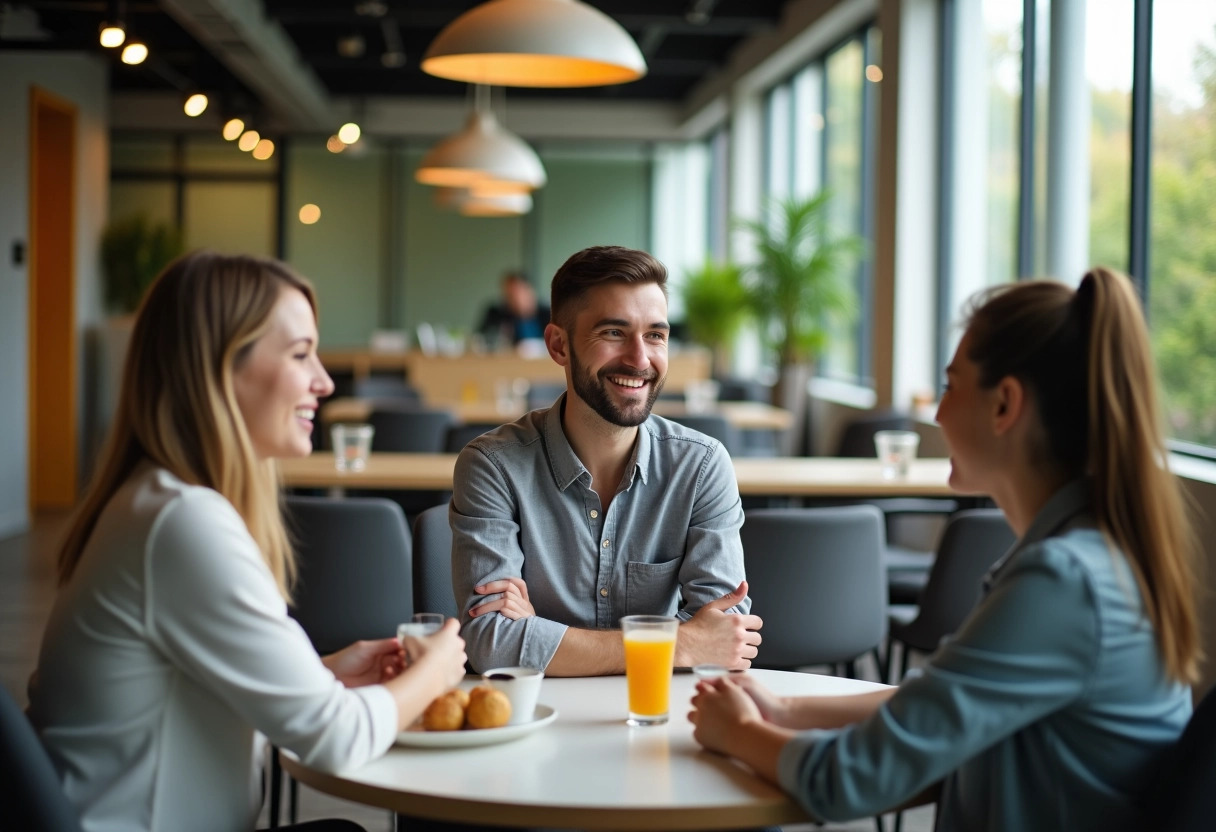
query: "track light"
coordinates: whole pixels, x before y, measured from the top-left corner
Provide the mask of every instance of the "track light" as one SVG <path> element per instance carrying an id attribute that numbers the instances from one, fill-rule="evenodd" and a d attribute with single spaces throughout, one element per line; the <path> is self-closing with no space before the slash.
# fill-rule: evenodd
<path id="1" fill-rule="evenodd" d="M 193 93 L 185 100 L 183 109 L 186 115 L 192 117 L 196 117 L 202 114 L 207 108 L 209 101 L 208 97 L 202 93 Z"/>
<path id="2" fill-rule="evenodd" d="M 114 48 L 122 45 L 126 38 L 125 27 L 119 22 L 106 22 L 101 25 L 100 32 L 100 45 L 107 48 Z"/>
<path id="3" fill-rule="evenodd" d="M 270 139 L 262 138 L 257 143 L 252 151 L 252 157 L 260 161 L 268 160 L 273 154 L 275 149 L 275 145 Z"/>
<path id="4" fill-rule="evenodd" d="M 137 65 L 143 63 L 146 59 L 148 55 L 148 49 L 146 45 L 138 41 L 132 40 L 126 44 L 121 54 L 121 59 L 123 63 L 130 65 Z"/>

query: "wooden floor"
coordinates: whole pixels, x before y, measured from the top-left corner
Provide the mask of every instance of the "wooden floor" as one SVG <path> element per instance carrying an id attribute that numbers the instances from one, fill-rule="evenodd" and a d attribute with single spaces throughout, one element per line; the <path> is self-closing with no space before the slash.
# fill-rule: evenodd
<path id="1" fill-rule="evenodd" d="M 0 681 L 23 708 L 27 702 L 26 683 L 36 664 L 41 635 L 55 591 L 54 564 L 56 549 L 66 521 L 65 514 L 42 514 L 37 517 L 30 533 L 0 540 Z M 346 818 L 361 824 L 370 832 L 395 832 L 388 812 L 334 799 L 300 786 L 299 821 L 330 817 Z M 824 826 L 805 824 L 784 827 L 786 831 L 825 832 L 870 832 L 877 827 L 871 818 L 850 823 Z M 933 825 L 933 808 L 924 808 L 905 813 L 903 828 L 907 832 L 929 832 Z M 875 678 L 873 667 L 861 666 L 860 673 Z M 260 827 L 268 826 L 264 808 Z M 887 828 L 892 827 L 888 817 Z"/>

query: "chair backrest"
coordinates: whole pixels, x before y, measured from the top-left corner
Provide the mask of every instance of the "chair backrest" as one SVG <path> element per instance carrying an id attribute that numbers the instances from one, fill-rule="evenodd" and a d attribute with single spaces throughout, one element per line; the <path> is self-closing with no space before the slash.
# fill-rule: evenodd
<path id="1" fill-rule="evenodd" d="M 296 550 L 299 572 L 292 614 L 300 623 L 320 655 L 337 651 L 357 640 L 395 636 L 397 624 L 411 620 L 413 612 L 412 544 L 401 507 L 383 498 L 328 498 L 287 496 L 285 514 Z"/>
<path id="2" fill-rule="evenodd" d="M 882 410 L 871 412 L 856 418 L 846 426 L 835 454 L 840 457 L 864 458 L 877 456 L 874 441 L 874 434 L 883 430 L 914 430 L 914 423 L 908 414 L 893 410 Z"/>
<path id="3" fill-rule="evenodd" d="M 448 504 L 430 508 L 420 513 L 415 521 L 413 535 L 415 557 L 414 565 L 415 606 L 418 611 L 441 613 L 448 617 L 458 617 L 459 608 L 453 592 L 451 564 L 452 536 L 448 518 Z"/>
<path id="4" fill-rule="evenodd" d="M 1216 691 L 1210 691 L 1198 705 L 1181 737 L 1155 761 L 1139 801 L 1154 829 L 1188 832 L 1192 830 L 1211 830 L 1216 816 L 1216 728 Z"/>
<path id="5" fill-rule="evenodd" d="M 741 532 L 752 611 L 765 621 L 756 667 L 787 669 L 803 666 L 847 662 L 877 647 L 887 631 L 887 592 L 883 553 L 884 541 L 882 513 L 871 505 L 818 508 L 760 509 L 747 511 Z"/>
<path id="6" fill-rule="evenodd" d="M 75 811 L 65 795 L 50 758 L 29 721 L 7 690 L 0 687 L 0 773 L 0 827 L 15 830 L 38 830 L 42 832 L 81 832 L 81 827 Z"/>
<path id="7" fill-rule="evenodd" d="M 374 429 L 373 449 L 379 451 L 426 453 L 440 453 L 444 451 L 449 427 L 453 424 L 454 419 L 450 411 L 406 406 L 399 409 L 384 407 L 381 399 L 367 419 Z"/>
<path id="8" fill-rule="evenodd" d="M 552 406 L 559 396 L 566 390 L 565 382 L 532 382 L 529 387 L 526 399 L 528 409 L 533 410 Z"/>
<path id="9" fill-rule="evenodd" d="M 446 438 L 444 452 L 449 453 L 459 453 L 471 441 L 489 431 L 495 429 L 499 425 L 488 423 L 463 423 L 451 425 L 448 430 Z"/>
<path id="10" fill-rule="evenodd" d="M 718 440 L 732 456 L 738 455 L 742 445 L 742 440 L 737 429 L 723 416 L 719 414 L 685 414 L 671 417 L 671 420 Z"/>
<path id="11" fill-rule="evenodd" d="M 953 633 L 960 627 L 979 601 L 983 578 L 994 563 L 1013 546 L 1017 539 L 1000 509 L 987 508 L 960 511 L 954 514 L 947 523 L 924 589 L 921 594 L 917 616 L 900 639 L 915 649 L 927 652 L 935 649 L 942 638 Z"/>
<path id="12" fill-rule="evenodd" d="M 379 398 L 417 404 L 422 404 L 421 394 L 416 389 L 397 374 L 391 376 L 375 374 L 355 379 L 352 386 L 352 393 L 355 397 L 364 398 Z"/>

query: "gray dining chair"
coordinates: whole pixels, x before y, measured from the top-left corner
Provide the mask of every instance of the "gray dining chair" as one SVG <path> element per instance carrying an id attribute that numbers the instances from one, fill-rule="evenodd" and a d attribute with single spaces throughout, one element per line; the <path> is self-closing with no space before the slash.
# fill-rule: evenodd
<path id="1" fill-rule="evenodd" d="M 732 457 L 739 455 L 742 447 L 742 440 L 739 431 L 723 416 L 719 414 L 685 414 L 669 417 L 673 421 L 718 440 Z"/>
<path id="2" fill-rule="evenodd" d="M 444 451 L 448 453 L 459 453 L 470 441 L 500 426 L 495 423 L 465 423 L 452 425 L 448 430 L 446 437 Z"/>
<path id="3" fill-rule="evenodd" d="M 411 620 L 413 613 L 412 543 L 400 505 L 382 498 L 334 498 L 289 496 L 284 503 L 285 520 L 294 544 L 298 569 L 291 614 L 300 624 L 320 656 L 332 653 L 358 640 L 395 637 L 397 624 Z M 277 751 L 271 751 L 270 824 L 277 828 L 280 813 L 281 773 Z M 296 823 L 299 785 L 291 779 L 289 791 L 289 820 Z"/>
<path id="4" fill-rule="evenodd" d="M 972 509 L 956 512 L 948 522 L 918 605 L 893 605 L 890 610 L 890 644 L 888 652 L 888 682 L 895 683 L 906 674 L 911 652 L 929 653 L 935 651 L 942 638 L 958 630 L 979 600 L 984 576 L 995 562 L 1014 545 L 1016 537 L 1000 509 Z M 897 645 L 902 649 L 899 670 L 895 672 L 894 652 Z"/>
<path id="5" fill-rule="evenodd" d="M 448 518 L 448 503 L 425 510 L 415 520 L 413 531 L 414 569 L 414 607 L 420 611 L 441 613 L 448 617 L 459 617 L 459 607 L 453 592 L 451 564 L 452 536 Z"/>
<path id="6" fill-rule="evenodd" d="M 448 432 L 456 422 L 449 410 L 420 407 L 406 403 L 394 405 L 378 399 L 376 406 L 367 419 L 375 431 L 372 443 L 373 451 L 415 453 L 442 453 L 446 451 Z M 439 504 L 450 498 L 450 493 L 446 491 L 376 491 L 375 496 L 385 497 L 397 502 L 410 520 L 429 507 Z M 356 490 L 349 493 L 359 496 L 372 496 L 367 490 Z"/>
<path id="7" fill-rule="evenodd" d="M 754 665 L 761 668 L 790 669 L 821 665 L 843 665 L 849 676 L 856 676 L 855 659 L 871 653 L 878 662 L 878 648 L 887 632 L 886 582 L 883 561 L 883 519 L 880 510 L 868 505 L 835 507 L 758 509 L 747 511 L 741 533 L 752 612 L 765 620 L 764 636 Z"/>
<path id="8" fill-rule="evenodd" d="M 890 604 L 914 604 L 925 586 L 934 559 L 935 541 L 948 517 L 959 508 L 958 501 L 945 498 L 883 498 L 865 501 L 883 511 L 886 534 L 885 560 L 888 577 L 888 598 Z M 856 417 L 846 425 L 836 449 L 836 456 L 850 458 L 873 458 L 876 454 L 874 434 L 882 430 L 915 430 L 915 423 L 909 413 L 893 409 L 869 411 Z"/>
<path id="9" fill-rule="evenodd" d="M 6 689 L 0 686 L 0 773 L 0 827 L 15 830 L 38 830 L 42 832 L 81 832 L 81 826 L 75 810 L 65 794 L 50 757 L 30 722 Z"/>

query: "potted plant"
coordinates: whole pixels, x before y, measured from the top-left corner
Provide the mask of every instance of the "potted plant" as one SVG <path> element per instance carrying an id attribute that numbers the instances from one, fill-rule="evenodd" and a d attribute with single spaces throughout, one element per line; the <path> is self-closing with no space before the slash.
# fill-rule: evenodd
<path id="1" fill-rule="evenodd" d="M 152 222 L 145 214 L 137 214 L 112 223 L 104 230 L 101 242 L 101 262 L 105 283 L 105 303 L 110 310 L 120 315 L 134 312 L 147 288 L 163 268 L 183 252 L 182 232 L 169 224 Z"/>
<path id="2" fill-rule="evenodd" d="M 743 271 L 738 265 L 728 262 L 717 262 L 708 258 L 703 265 L 686 273 L 680 289 L 684 307 L 686 327 L 690 339 L 711 350 L 713 375 L 720 378 L 728 375 L 731 363 L 730 348 L 743 322 L 749 314 L 748 293 L 743 281 Z"/>
<path id="3" fill-rule="evenodd" d="M 762 219 L 737 221 L 739 227 L 751 233 L 754 240 L 756 259 L 748 271 L 748 294 L 751 306 L 759 322 L 759 335 L 774 355 L 779 373 L 773 396 L 773 404 L 791 409 L 799 420 L 805 409 L 805 390 L 815 358 L 823 351 L 832 325 L 849 322 L 856 313 L 855 293 L 850 285 L 850 267 L 862 253 L 862 240 L 855 235 L 838 233 L 832 229 L 828 210 L 830 195 L 823 191 L 809 198 L 775 199 L 768 203 Z"/>

